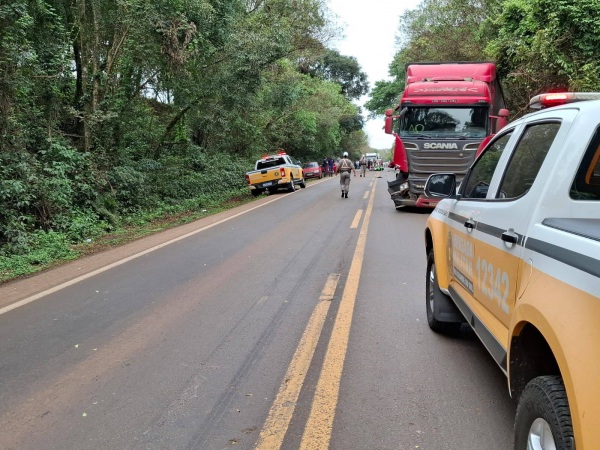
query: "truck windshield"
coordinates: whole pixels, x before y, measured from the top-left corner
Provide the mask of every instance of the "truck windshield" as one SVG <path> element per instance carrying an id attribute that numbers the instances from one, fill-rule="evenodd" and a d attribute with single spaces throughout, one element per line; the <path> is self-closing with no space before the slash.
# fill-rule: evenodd
<path id="1" fill-rule="evenodd" d="M 400 136 L 407 138 L 413 137 L 418 138 L 484 138 L 487 134 L 488 105 L 480 107 L 408 107 L 406 113 L 399 121 L 400 130 Z"/>

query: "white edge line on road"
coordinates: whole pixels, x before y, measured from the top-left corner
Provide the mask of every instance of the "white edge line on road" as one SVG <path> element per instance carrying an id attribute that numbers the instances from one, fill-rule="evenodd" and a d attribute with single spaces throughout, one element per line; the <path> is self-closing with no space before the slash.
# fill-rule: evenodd
<path id="1" fill-rule="evenodd" d="M 238 213 L 188 233 L 125 258 L 80 276 L 52 288 L 46 290 L 34 295 L 16 302 L 0 309 L 0 315 L 4 314 L 32 302 L 70 286 L 130 261 L 176 242 L 187 238 L 249 212 L 281 199 L 292 193 L 289 193 L 272 199 L 264 203 Z"/>

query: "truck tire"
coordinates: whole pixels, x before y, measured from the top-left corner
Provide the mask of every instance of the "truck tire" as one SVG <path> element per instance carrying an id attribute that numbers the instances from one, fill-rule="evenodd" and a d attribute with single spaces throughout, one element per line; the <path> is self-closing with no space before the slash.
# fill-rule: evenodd
<path id="1" fill-rule="evenodd" d="M 299 183 L 301 188 L 303 189 L 306 188 L 306 183 L 304 178 L 303 177 L 300 183 Z"/>
<path id="2" fill-rule="evenodd" d="M 464 320 L 451 299 L 446 296 L 440 289 L 438 284 L 435 266 L 434 253 L 429 251 L 427 261 L 426 286 L 426 310 L 428 325 L 432 331 L 443 334 L 450 334 L 455 333 L 459 330 L 461 325 Z M 448 321 L 441 321 L 436 318 L 436 312 L 442 310 L 449 312 Z"/>
<path id="3" fill-rule="evenodd" d="M 262 194 L 263 192 L 263 190 L 258 189 L 254 189 L 252 190 L 251 191 L 251 192 L 254 197 L 256 197 Z"/>
<path id="4" fill-rule="evenodd" d="M 295 186 L 294 179 L 292 176 L 291 178 L 287 188 L 289 192 L 294 192 L 295 190 Z"/>
<path id="5" fill-rule="evenodd" d="M 536 450 L 549 449 L 574 450 L 575 446 L 569 405 L 564 384 L 560 376 L 540 376 L 529 382 L 525 388 L 519 399 L 515 420 L 514 445 L 514 450 Z"/>

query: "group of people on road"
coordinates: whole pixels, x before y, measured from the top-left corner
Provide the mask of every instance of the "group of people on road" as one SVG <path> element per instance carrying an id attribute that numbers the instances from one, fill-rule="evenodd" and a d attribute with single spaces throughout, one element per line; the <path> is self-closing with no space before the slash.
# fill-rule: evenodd
<path id="1" fill-rule="evenodd" d="M 324 158 L 324 159 L 322 163 L 322 170 L 325 176 L 334 176 L 335 165 L 335 161 L 332 156 Z"/>

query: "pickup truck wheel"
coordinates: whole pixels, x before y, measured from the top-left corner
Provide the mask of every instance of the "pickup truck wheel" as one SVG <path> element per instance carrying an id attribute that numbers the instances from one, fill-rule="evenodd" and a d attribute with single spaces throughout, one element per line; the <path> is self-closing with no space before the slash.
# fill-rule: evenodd
<path id="1" fill-rule="evenodd" d="M 562 379 L 558 376 L 540 376 L 529 382 L 521 395 L 518 403 L 515 421 L 514 450 L 533 450 L 556 449 L 572 450 L 575 448 L 571 417 L 565 388 Z"/>
<path id="2" fill-rule="evenodd" d="M 299 183 L 301 188 L 304 188 L 302 189 L 306 188 L 306 183 L 304 178 L 303 177 L 300 183 Z"/>
<path id="3" fill-rule="evenodd" d="M 291 177 L 291 179 L 288 185 L 288 191 L 290 192 L 294 192 L 295 190 L 295 186 L 293 177 Z"/>
<path id="4" fill-rule="evenodd" d="M 436 319 L 434 314 L 437 302 L 446 303 L 450 301 L 445 294 L 441 291 L 437 282 L 437 278 L 434 259 L 434 255 L 433 251 L 428 252 L 427 264 L 426 287 L 426 311 L 428 324 L 431 330 L 438 333 L 447 334 L 456 333 L 459 329 L 462 322 L 443 322 Z"/>
<path id="5" fill-rule="evenodd" d="M 263 191 L 259 189 L 253 189 L 251 192 L 254 197 L 256 197 L 262 194 Z"/>

